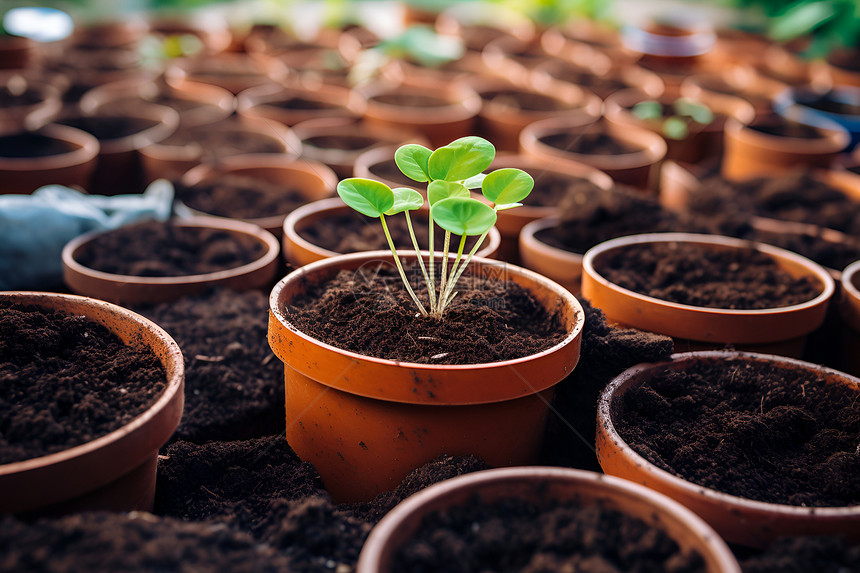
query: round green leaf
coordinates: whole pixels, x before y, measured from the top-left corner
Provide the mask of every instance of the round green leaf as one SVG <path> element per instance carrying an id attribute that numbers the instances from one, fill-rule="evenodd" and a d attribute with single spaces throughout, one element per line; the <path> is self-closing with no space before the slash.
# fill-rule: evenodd
<path id="1" fill-rule="evenodd" d="M 456 140 L 448 145 L 436 149 L 431 155 L 428 162 L 429 175 L 432 180 L 463 181 L 484 171 L 492 162 L 495 156 L 495 149 L 491 143 L 481 137 L 473 136 L 468 136 Z"/>
<path id="2" fill-rule="evenodd" d="M 428 169 L 428 161 L 433 151 L 423 146 L 416 144 L 408 144 L 400 147 L 395 153 L 395 162 L 402 173 L 411 179 L 420 182 L 425 182 L 430 180 Z"/>
<path id="3" fill-rule="evenodd" d="M 388 215 L 394 215 L 406 211 L 418 210 L 424 203 L 423 196 L 416 190 L 409 188 L 396 188 L 392 190 L 394 195 L 394 205 L 383 214 Z"/>
<path id="4" fill-rule="evenodd" d="M 529 195 L 534 187 L 534 179 L 527 173 L 519 169 L 511 168 L 502 168 L 489 173 L 482 183 L 482 193 L 487 199 L 495 204 L 504 204 L 517 203 Z"/>
<path id="5" fill-rule="evenodd" d="M 362 178 L 349 178 L 339 182 L 337 186 L 337 193 L 346 204 L 360 213 L 370 217 L 379 217 L 394 206 L 394 194 L 390 187 L 380 182 Z"/>
<path id="6" fill-rule="evenodd" d="M 472 198 L 453 197 L 440 201 L 431 207 L 431 215 L 436 223 L 445 230 L 457 235 L 480 235 L 488 230 L 495 224 L 497 217 L 496 212 L 487 204 Z"/>
<path id="7" fill-rule="evenodd" d="M 647 100 L 636 103 L 631 109 L 632 114 L 638 118 L 644 120 L 659 119 L 663 116 L 662 106 L 659 101 Z"/>
<path id="8" fill-rule="evenodd" d="M 432 181 L 428 184 L 428 202 L 431 207 L 439 201 L 453 197 L 461 197 L 466 198 L 470 197 L 469 190 L 463 185 L 459 183 L 444 181 L 440 180 Z"/>

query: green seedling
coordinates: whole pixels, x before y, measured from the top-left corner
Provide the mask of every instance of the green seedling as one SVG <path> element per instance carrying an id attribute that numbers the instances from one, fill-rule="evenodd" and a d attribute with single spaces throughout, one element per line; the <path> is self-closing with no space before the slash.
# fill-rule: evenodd
<path id="1" fill-rule="evenodd" d="M 710 124 L 714 119 L 713 112 L 706 105 L 691 99 L 682 97 L 672 101 L 670 116 L 664 113 L 663 105 L 659 101 L 648 100 L 639 102 L 632 107 L 631 111 L 637 118 L 647 121 L 659 122 L 662 133 L 667 137 L 678 140 L 684 139 L 689 136 L 691 125 L 696 124 L 703 126 Z"/>
<path id="2" fill-rule="evenodd" d="M 391 188 L 380 182 L 363 178 L 351 178 L 340 181 L 337 187 L 338 194 L 347 205 L 364 215 L 379 219 L 402 281 L 421 315 L 441 319 L 447 307 L 456 295 L 454 287 L 495 223 L 498 211 L 518 207 L 534 188 L 534 179 L 520 169 L 504 168 L 483 174 L 495 158 L 495 149 L 491 143 L 480 137 L 468 136 L 434 150 L 415 144 L 402 145 L 395 153 L 395 162 L 402 173 L 414 181 L 427 184 L 426 195 L 429 206 L 429 250 L 426 265 L 413 229 L 410 213 L 424 206 L 425 197 L 410 188 Z M 411 239 L 428 293 L 429 309 L 421 303 L 408 281 L 386 222 L 386 217 L 404 213 Z M 445 233 L 438 287 L 435 274 L 434 228 L 437 224 Z M 452 235 L 459 235 L 456 254 L 449 270 Z M 476 243 L 463 258 L 467 236 L 478 236 Z M 480 189 L 487 203 L 471 197 L 471 189 Z"/>

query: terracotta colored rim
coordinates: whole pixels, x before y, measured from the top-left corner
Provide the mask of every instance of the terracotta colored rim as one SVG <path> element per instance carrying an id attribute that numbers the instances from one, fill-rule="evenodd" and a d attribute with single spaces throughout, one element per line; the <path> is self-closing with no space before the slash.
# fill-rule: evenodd
<path id="1" fill-rule="evenodd" d="M 320 260 L 342 254 L 324 248 L 304 238 L 301 233 L 309 224 L 308 220 L 312 216 L 314 220 L 326 218 L 326 213 L 331 216 L 353 212 L 351 208 L 345 205 L 339 197 L 333 197 L 306 204 L 292 211 L 283 221 L 283 232 L 282 251 L 287 255 L 294 249 Z M 501 240 L 500 232 L 493 226 L 488 234 L 484 244 L 476 253 L 476 257 L 489 257 L 498 252 Z"/>
<path id="2" fill-rule="evenodd" d="M 176 342 L 159 326 L 134 312 L 107 302 L 81 296 L 50 293 L 12 291 L 0 293 L 0 300 L 18 302 L 79 315 L 104 325 L 117 334 L 126 344 L 151 346 L 167 372 L 166 389 L 147 410 L 119 429 L 78 446 L 36 458 L 0 465 L 0 505 L 7 511 L 15 512 L 47 505 L 78 496 L 111 481 L 144 461 L 167 441 L 178 425 L 182 414 L 184 398 L 184 361 L 182 353 Z M 68 476 L 74 473 L 86 473 L 91 478 L 100 475 L 102 483 L 70 481 Z M 117 316 L 133 325 L 125 332 L 109 325 L 109 321 Z M 35 489 L 33 483 L 44 485 Z"/>
<path id="3" fill-rule="evenodd" d="M 856 261 L 846 267 L 842 272 L 841 280 L 842 296 L 840 303 L 840 309 L 843 320 L 854 330 L 860 332 L 860 289 L 858 289 L 858 283 L 860 283 L 860 261 Z"/>
<path id="4" fill-rule="evenodd" d="M 860 506 L 832 507 L 803 507 L 757 501 L 732 495 L 690 482 L 659 468 L 640 455 L 627 444 L 617 431 L 612 418 L 613 403 L 627 390 L 651 372 L 671 367 L 679 369 L 692 362 L 701 360 L 716 361 L 741 357 L 757 361 L 784 364 L 812 370 L 824 378 L 860 386 L 860 379 L 832 369 L 790 358 L 763 354 L 732 351 L 701 351 L 671 355 L 671 361 L 637 365 L 623 372 L 606 386 L 598 400 L 598 458 L 605 470 L 605 460 L 608 455 L 617 456 L 627 469 L 622 476 L 660 491 L 679 501 L 691 500 L 696 506 L 684 503 L 701 516 L 706 513 L 712 516 L 705 521 L 721 521 L 724 527 L 716 523 L 711 523 L 724 537 L 740 543 L 761 545 L 767 538 L 782 535 L 846 534 L 852 532 L 854 538 L 860 537 Z M 743 526 L 749 522 L 761 526 L 761 532 L 755 533 Z"/>
<path id="5" fill-rule="evenodd" d="M 516 281 L 534 292 L 543 291 L 535 297 L 551 312 L 556 310 L 566 313 L 568 334 L 559 343 L 539 353 L 515 359 L 490 363 L 459 365 L 441 365 L 400 362 L 362 355 L 326 344 L 298 330 L 284 315 L 282 309 L 289 299 L 298 295 L 311 285 L 334 277 L 340 270 L 355 270 L 366 264 L 391 261 L 391 253 L 387 251 L 371 251 L 337 256 L 303 266 L 289 274 L 273 288 L 270 298 L 269 341 L 275 351 L 287 344 L 291 352 L 310 355 L 321 348 L 330 359 L 324 364 L 315 364 L 315 378 L 326 377 L 325 384 L 348 393 L 373 397 L 385 396 L 388 401 L 408 403 L 455 404 L 474 404 L 508 400 L 549 388 L 559 381 L 553 374 L 562 371 L 569 374 L 578 362 L 579 346 L 584 320 L 584 313 L 580 304 L 572 294 L 556 283 L 534 272 L 499 261 L 475 257 L 470 263 L 486 273 Z M 373 388 L 357 388 L 348 378 L 348 369 L 357 364 L 377 373 Z M 433 386 L 432 396 L 428 398 L 411 390 L 416 379 Z M 499 377 L 493 373 L 510 371 L 514 373 L 506 387 L 499 387 Z M 530 379 L 519 372 L 518 368 L 530 373 L 541 371 L 540 379 Z M 399 250 L 398 254 L 405 262 L 415 258 L 414 254 Z M 445 372 L 444 388 L 441 380 L 434 380 L 433 373 Z M 478 403 L 475 396 L 484 395 Z M 278 356 L 288 364 L 286 356 Z"/>
<path id="6" fill-rule="evenodd" d="M 315 185 L 299 186 L 299 189 L 309 202 L 334 195 L 338 180 L 336 175 L 328 166 L 313 160 L 274 154 L 248 154 L 224 158 L 217 165 L 203 164 L 196 166 L 183 175 L 182 184 L 189 186 L 193 186 L 210 177 L 227 174 L 240 174 L 266 181 L 284 183 L 292 176 L 314 181 Z M 287 214 L 282 213 L 265 217 L 244 220 L 270 231 L 279 233 Z M 284 174 L 280 177 L 274 174 L 279 172 Z M 200 215 L 213 216 L 204 213 Z"/>
<path id="7" fill-rule="evenodd" d="M 558 226 L 560 220 L 556 217 L 547 217 L 535 220 L 523 226 L 519 236 L 520 256 L 525 266 L 556 280 L 563 282 L 560 276 L 562 272 L 573 277 L 581 277 L 583 255 L 547 244 L 539 240 L 536 236 L 538 232 Z M 578 283 L 575 291 L 579 291 Z"/>
<path id="8" fill-rule="evenodd" d="M 69 152 L 45 157 L 34 157 L 16 158 L 0 157 L 0 169 L 11 171 L 44 171 L 69 167 L 86 163 L 94 159 L 98 156 L 100 149 L 99 141 L 89 133 L 83 130 L 59 124 L 51 124 L 36 132 L 49 137 L 71 143 L 79 147 Z"/>
<path id="9" fill-rule="evenodd" d="M 293 95 L 305 96 L 337 106 L 345 110 L 341 115 L 360 117 L 365 111 L 366 103 L 362 94 L 357 91 L 342 87 L 330 85 L 325 85 L 324 89 L 314 90 L 296 86 L 286 86 L 278 84 L 264 84 L 243 91 L 237 95 L 237 111 L 240 116 L 252 118 L 266 118 L 278 121 L 285 117 L 295 114 L 297 123 L 311 118 L 334 116 L 331 112 L 324 114 L 317 113 L 309 114 L 300 110 L 289 110 L 272 106 L 274 102 L 282 101 L 286 97 Z"/>
<path id="10" fill-rule="evenodd" d="M 775 151 L 794 153 L 802 155 L 807 155 L 837 153 L 843 150 L 849 144 L 850 136 L 847 130 L 835 122 L 816 118 L 816 128 L 825 136 L 819 139 L 808 139 L 771 135 L 754 130 L 750 124 L 744 124 L 732 117 L 726 120 L 725 131 L 726 135 L 752 147 L 761 149 L 761 153 L 766 154 Z"/>
<path id="11" fill-rule="evenodd" d="M 622 321 L 629 326 L 684 339 L 744 344 L 787 340 L 805 335 L 819 326 L 824 319 L 828 302 L 836 290 L 833 279 L 823 267 L 798 254 L 773 246 L 724 236 L 687 233 L 654 233 L 621 237 L 604 242 L 587 251 L 583 258 L 582 294 L 599 306 L 604 295 L 620 305 L 646 307 L 649 311 L 626 314 Z M 614 249 L 656 242 L 686 242 L 731 249 L 754 248 L 774 258 L 783 267 L 797 274 L 803 273 L 815 277 L 822 286 L 822 292 L 809 301 L 794 305 L 769 309 L 740 310 L 691 306 L 662 300 L 623 288 L 609 281 L 595 269 L 595 260 Z M 612 320 L 621 320 L 604 304 L 602 308 Z M 769 328 L 762 328 L 758 321 L 769 318 Z M 707 331 L 701 327 L 702 321 L 707 321 Z"/>
<path id="12" fill-rule="evenodd" d="M 112 274 L 85 267 L 76 260 L 75 253 L 84 244 L 109 231 L 94 231 L 77 237 L 66 244 L 62 252 L 64 282 L 74 291 L 84 295 L 96 296 L 100 298 L 127 297 L 139 303 L 174 299 L 211 285 L 240 283 L 244 280 L 256 286 L 261 286 L 274 278 L 279 263 L 280 245 L 276 237 L 258 226 L 238 220 L 209 217 L 194 217 L 181 220 L 180 226 L 220 229 L 230 233 L 248 236 L 267 247 L 266 252 L 257 260 L 235 268 L 204 274 L 164 277 L 143 277 Z"/>
<path id="13" fill-rule="evenodd" d="M 551 118 L 538 121 L 524 128 L 520 135 L 520 147 L 533 155 L 568 161 L 572 160 L 587 164 L 603 170 L 631 169 L 651 165 L 661 160 L 666 155 L 667 145 L 661 136 L 649 130 L 633 126 L 620 127 L 599 122 L 588 125 L 577 122 L 573 124 L 567 119 Z M 547 135 L 562 133 L 572 130 L 586 131 L 592 129 L 603 129 L 611 135 L 634 146 L 641 151 L 616 155 L 583 154 L 564 151 L 541 142 L 540 138 Z"/>
<path id="14" fill-rule="evenodd" d="M 759 231 L 777 233 L 788 235 L 805 236 L 814 236 L 825 242 L 836 245 L 856 239 L 833 229 L 806 223 L 756 216 L 752 218 L 751 225 L 754 230 Z M 830 268 L 822 265 L 834 280 L 838 291 L 839 283 L 841 279 L 842 270 Z"/>
<path id="15" fill-rule="evenodd" d="M 460 476 L 435 484 L 411 496 L 391 510 L 374 528 L 363 546 L 356 569 L 358 573 L 386 573 L 392 570 L 392 560 L 397 549 L 416 533 L 423 518 L 434 511 L 464 504 L 476 493 L 488 501 L 513 496 L 539 499 L 542 491 L 558 500 L 580 496 L 585 506 L 606 504 L 653 525 L 659 524 L 670 537 L 677 539 L 671 532 L 684 531 L 690 538 L 685 549 L 695 549 L 701 554 L 709 573 L 740 573 L 740 568 L 730 549 L 708 524 L 688 509 L 664 495 L 629 481 L 593 472 L 567 468 L 528 466 L 486 470 Z M 631 504 L 636 510 L 624 509 Z"/>
<path id="16" fill-rule="evenodd" d="M 123 153 L 138 150 L 154 143 L 160 142 L 175 132 L 179 125 L 179 115 L 177 111 L 165 105 L 146 103 L 135 107 L 134 117 L 141 118 L 157 122 L 155 125 L 130 135 L 114 139 L 100 140 L 101 154 L 108 154 Z"/>
<path id="17" fill-rule="evenodd" d="M 480 96 L 471 88 L 464 85 L 454 84 L 446 86 L 432 85 L 422 86 L 402 84 L 393 85 L 380 82 L 359 90 L 366 101 L 365 117 L 379 118 L 412 124 L 441 124 L 465 120 L 476 117 L 481 110 L 482 102 Z M 374 100 L 376 96 L 389 93 L 403 93 L 423 96 L 432 95 L 446 100 L 447 105 L 422 108 L 385 104 Z"/>

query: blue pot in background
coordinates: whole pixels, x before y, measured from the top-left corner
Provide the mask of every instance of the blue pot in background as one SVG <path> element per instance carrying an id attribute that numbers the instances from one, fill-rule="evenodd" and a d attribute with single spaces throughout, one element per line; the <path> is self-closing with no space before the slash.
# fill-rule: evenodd
<path id="1" fill-rule="evenodd" d="M 838 85 L 826 91 L 816 90 L 809 86 L 788 88 L 776 96 L 774 100 L 774 109 L 780 114 L 793 120 L 812 125 L 819 125 L 822 119 L 836 122 L 848 130 L 851 136 L 851 141 L 846 151 L 853 150 L 860 142 L 860 87 Z"/>

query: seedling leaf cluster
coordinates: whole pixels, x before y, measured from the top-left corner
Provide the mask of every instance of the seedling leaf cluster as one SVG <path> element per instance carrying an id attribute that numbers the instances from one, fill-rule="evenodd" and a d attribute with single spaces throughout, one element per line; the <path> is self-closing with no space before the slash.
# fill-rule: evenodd
<path id="1" fill-rule="evenodd" d="M 429 206 L 428 255 L 426 265 L 413 229 L 410 212 L 423 208 L 425 199 L 418 191 L 408 188 L 392 188 L 378 181 L 362 178 L 349 178 L 338 182 L 337 192 L 346 204 L 365 216 L 379 219 L 402 281 L 422 316 L 442 317 L 447 307 L 456 295 L 455 286 L 497 220 L 497 211 L 518 207 L 534 188 L 534 179 L 521 169 L 504 168 L 483 174 L 495 158 L 495 149 L 489 141 L 476 136 L 467 136 L 434 150 L 415 144 L 402 145 L 395 153 L 395 162 L 402 173 L 414 181 L 426 184 L 426 199 Z M 404 213 L 414 250 L 428 292 L 429 308 L 423 305 L 409 283 L 386 222 L 386 217 Z M 434 228 L 437 224 L 445 233 L 441 257 L 434 252 Z M 449 268 L 452 235 L 459 236 L 454 259 Z M 463 258 L 467 236 L 479 237 L 470 251 Z M 471 190 L 479 189 L 486 202 L 473 197 Z M 436 258 L 441 258 L 438 285 L 436 278 Z"/>

